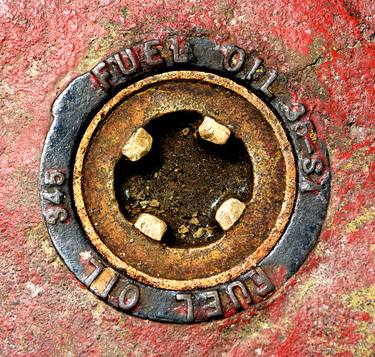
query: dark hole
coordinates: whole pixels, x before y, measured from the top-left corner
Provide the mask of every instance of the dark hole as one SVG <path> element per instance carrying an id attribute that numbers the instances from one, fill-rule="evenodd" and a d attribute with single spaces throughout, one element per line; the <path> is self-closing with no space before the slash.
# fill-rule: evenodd
<path id="1" fill-rule="evenodd" d="M 141 212 L 150 213 L 162 219 L 167 223 L 169 228 L 163 238 L 165 244 L 176 247 L 189 247 L 205 245 L 219 239 L 223 232 L 214 217 L 217 209 L 227 198 L 235 197 L 246 203 L 251 197 L 252 189 L 252 171 L 250 159 L 243 142 L 232 134 L 226 145 L 216 145 L 203 140 L 199 136 L 197 130 L 203 119 L 202 115 L 196 112 L 181 111 L 166 115 L 151 121 L 144 129 L 153 137 L 153 144 L 152 149 L 147 155 L 137 162 L 130 162 L 124 156 L 117 164 L 115 170 L 115 186 L 117 198 L 120 208 L 126 219 L 134 223 Z"/>

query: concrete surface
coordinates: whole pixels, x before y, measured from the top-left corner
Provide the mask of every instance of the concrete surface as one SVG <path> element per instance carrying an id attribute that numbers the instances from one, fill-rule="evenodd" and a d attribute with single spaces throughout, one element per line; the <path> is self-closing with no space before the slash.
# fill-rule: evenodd
<path id="1" fill-rule="evenodd" d="M 305 0 L 241 1 L 223 0 L 181 1 L 48 0 L 20 1 L 2 0 L 0 6 L 0 253 L 0 354 L 6 356 L 204 356 L 208 355 L 253 356 L 370 356 L 375 354 L 374 320 L 375 316 L 374 227 L 374 143 L 375 1 Z M 55 96 L 77 75 L 88 70 L 104 56 L 136 41 L 165 36 L 168 32 L 190 35 L 207 36 L 218 42 L 235 43 L 249 51 L 257 49 L 266 62 L 284 73 L 284 83 L 293 97 L 305 104 L 321 138 L 326 141 L 330 153 L 332 174 L 331 202 L 325 226 L 318 244 L 301 269 L 261 310 L 251 309 L 227 319 L 211 323 L 183 326 L 145 321 L 123 315 L 98 300 L 71 275 L 52 248 L 41 217 L 38 193 L 38 168 L 43 141 L 51 122 L 50 109 Z"/>

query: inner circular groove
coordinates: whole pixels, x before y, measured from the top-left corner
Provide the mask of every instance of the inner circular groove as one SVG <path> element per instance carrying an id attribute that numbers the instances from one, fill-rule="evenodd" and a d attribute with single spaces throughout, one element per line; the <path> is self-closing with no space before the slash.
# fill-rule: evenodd
<path id="1" fill-rule="evenodd" d="M 197 112 L 187 111 L 177 111 L 152 120 L 144 127 L 153 138 L 152 150 L 139 161 L 132 162 L 123 157 L 117 163 L 114 174 L 116 197 L 120 208 L 126 219 L 134 224 L 140 213 L 149 213 L 161 218 L 169 227 L 162 240 L 167 246 L 185 248 L 202 246 L 217 240 L 223 235 L 223 231 L 215 219 L 216 210 L 224 201 L 230 198 L 236 198 L 243 202 L 250 201 L 253 183 L 251 161 L 245 146 L 241 140 L 232 134 L 225 145 L 217 145 L 200 139 L 197 130 L 203 119 L 203 115 Z"/>
<path id="2" fill-rule="evenodd" d="M 99 252 L 116 268 L 124 271 L 136 280 L 162 288 L 177 290 L 186 290 L 217 285 L 238 276 L 260 262 L 271 250 L 283 233 L 292 213 L 296 187 L 296 168 L 292 149 L 280 122 L 261 100 L 244 88 L 230 80 L 212 74 L 192 71 L 175 71 L 152 76 L 124 89 L 104 106 L 90 123 L 78 148 L 74 171 L 73 191 L 77 212 L 89 239 Z M 115 192 L 114 172 L 116 164 L 122 156 L 122 148 L 137 128 L 144 127 L 154 119 L 166 114 L 181 111 L 195 111 L 213 118 L 231 129 L 232 133 L 243 141 L 251 159 L 253 174 L 253 192 L 239 221 L 219 239 L 209 244 L 185 249 L 170 246 L 148 239 L 129 222 L 120 210 Z"/>

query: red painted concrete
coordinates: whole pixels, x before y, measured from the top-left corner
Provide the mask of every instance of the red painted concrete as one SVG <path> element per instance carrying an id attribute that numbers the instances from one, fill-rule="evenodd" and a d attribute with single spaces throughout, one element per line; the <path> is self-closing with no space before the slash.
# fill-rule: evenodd
<path id="1" fill-rule="evenodd" d="M 375 354 L 374 321 L 375 316 L 374 225 L 374 127 L 375 7 L 374 1 L 305 0 L 241 1 L 223 0 L 181 1 L 92 1 L 82 0 L 17 1 L 5 0 L 0 3 L 0 238 L 0 353 L 5 356 L 117 356 L 131 355 L 180 356 L 186 355 L 273 356 L 367 356 Z M 50 108 L 54 98 L 74 76 L 89 69 L 106 54 L 137 41 L 165 35 L 174 31 L 188 35 L 206 35 L 219 42 L 237 43 L 248 51 L 257 49 L 266 62 L 284 72 L 289 93 L 305 104 L 320 136 L 326 140 L 330 152 L 332 172 L 332 195 L 327 219 L 320 241 L 300 271 L 259 311 L 253 309 L 218 322 L 189 326 L 156 323 L 128 317 L 103 304 L 77 282 L 57 256 L 49 240 L 41 218 L 38 194 L 38 166 L 43 141 L 50 124 Z"/>

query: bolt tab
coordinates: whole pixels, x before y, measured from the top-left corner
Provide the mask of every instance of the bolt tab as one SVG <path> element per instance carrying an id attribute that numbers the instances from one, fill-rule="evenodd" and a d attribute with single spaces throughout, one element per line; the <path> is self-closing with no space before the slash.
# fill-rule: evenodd
<path id="1" fill-rule="evenodd" d="M 137 229 L 150 238 L 156 241 L 161 241 L 162 238 L 167 229 L 167 225 L 164 221 L 153 215 L 146 213 L 142 213 L 138 218 L 134 225 Z"/>
<path id="2" fill-rule="evenodd" d="M 211 142 L 215 144 L 222 145 L 226 144 L 232 132 L 224 125 L 220 124 L 211 117 L 205 116 L 203 121 L 198 130 L 201 138 L 207 141 Z"/>
<path id="3" fill-rule="evenodd" d="M 219 208 L 216 213 L 215 218 L 222 228 L 225 231 L 231 228 L 236 222 L 240 217 L 244 211 L 246 207 L 244 203 L 239 200 L 234 198 L 230 198 L 223 203 Z"/>
<path id="4" fill-rule="evenodd" d="M 139 160 L 143 157 L 148 154 L 151 149 L 153 140 L 152 136 L 143 128 L 139 128 L 130 138 L 122 150 L 123 155 L 125 155 L 129 160 L 134 162 Z"/>

